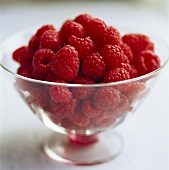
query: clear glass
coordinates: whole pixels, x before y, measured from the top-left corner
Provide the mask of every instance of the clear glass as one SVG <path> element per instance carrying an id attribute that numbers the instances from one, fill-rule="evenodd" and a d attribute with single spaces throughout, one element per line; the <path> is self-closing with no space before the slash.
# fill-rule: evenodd
<path id="1" fill-rule="evenodd" d="M 37 115 L 44 125 L 54 131 L 53 137 L 43 142 L 44 151 L 52 159 L 65 163 L 80 165 L 95 164 L 104 162 L 114 158 L 119 154 L 122 148 L 122 141 L 120 136 L 114 132 L 114 128 L 120 124 L 139 107 L 153 87 L 161 71 L 167 63 L 169 55 L 168 48 L 164 42 L 156 38 L 150 37 L 155 45 L 156 54 L 160 57 L 161 63 L 161 67 L 158 69 L 146 75 L 136 78 L 124 81 L 104 84 L 99 84 L 87 85 L 75 84 L 57 83 L 35 80 L 21 76 L 16 74 L 16 71 L 19 65 L 14 61 L 12 59 L 12 52 L 19 47 L 27 44 L 31 36 L 35 32 L 36 28 L 32 28 L 14 35 L 6 40 L 0 47 L 0 64 L 9 83 L 13 85 L 15 89 L 35 115 Z M 62 104 L 51 98 L 50 92 L 52 88 L 62 88 L 68 90 L 74 96 L 80 93 L 86 95 L 85 97 L 78 100 L 73 97 L 68 101 L 63 103 Z M 104 92 L 112 90 L 115 92 L 107 98 Z M 99 103 L 96 98 L 102 98 L 103 102 Z"/>

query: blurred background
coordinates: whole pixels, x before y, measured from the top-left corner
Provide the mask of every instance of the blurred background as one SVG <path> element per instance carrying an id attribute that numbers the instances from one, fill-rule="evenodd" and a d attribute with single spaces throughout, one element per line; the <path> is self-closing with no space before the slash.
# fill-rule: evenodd
<path id="1" fill-rule="evenodd" d="M 1 33 L 0 40 L 6 38 L 5 31 L 11 34 L 27 27 L 36 25 L 40 25 L 44 23 L 54 22 L 59 26 L 61 22 L 69 17 L 73 17 L 80 13 L 85 13 L 87 12 L 97 17 L 104 19 L 108 24 L 127 25 L 137 26 L 137 28 L 149 29 L 157 34 L 158 33 L 158 27 L 164 28 L 166 33 L 168 27 L 167 22 L 169 22 L 168 16 L 169 16 L 169 0 L 42 0 L 0 0 L 0 17 Z M 122 19 L 123 23 L 119 21 Z"/>
<path id="2" fill-rule="evenodd" d="M 118 28 L 126 28 L 141 32 L 154 34 L 162 38 L 169 44 L 169 0 L 45 0 L 30 0 L 0 0 L 0 43 L 8 37 L 13 34 L 29 27 L 51 23 L 55 24 L 58 29 L 64 21 L 69 18 L 73 19 L 76 15 L 83 13 L 88 13 L 95 17 L 103 19 L 108 25 L 112 25 Z M 154 91 L 146 100 L 143 107 L 128 121 L 128 120 L 117 129 L 122 135 L 125 141 L 125 148 L 122 154 L 115 160 L 101 166 L 88 167 L 85 169 L 100 170 L 104 169 L 109 170 L 113 168 L 117 170 L 169 170 L 169 115 L 168 117 L 169 109 L 168 101 L 169 97 L 169 85 L 168 70 L 162 76 L 160 80 L 155 87 Z M 0 169 L 7 170 L 34 170 L 38 169 L 45 170 L 49 169 L 52 170 L 56 169 L 65 170 L 81 170 L 81 167 L 70 167 L 53 163 L 46 159 L 39 151 L 39 146 L 43 137 L 49 132 L 31 112 L 7 82 L 5 84 L 5 78 L 0 67 Z"/>

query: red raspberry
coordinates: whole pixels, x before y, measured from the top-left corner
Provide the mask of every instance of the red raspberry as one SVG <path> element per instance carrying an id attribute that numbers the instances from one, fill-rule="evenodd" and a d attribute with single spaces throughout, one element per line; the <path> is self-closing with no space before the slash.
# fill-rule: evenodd
<path id="1" fill-rule="evenodd" d="M 59 32 L 57 32 L 54 30 L 47 30 L 49 31 L 45 31 L 43 34 L 40 39 L 40 48 L 45 48 L 50 49 L 54 51 L 58 51 L 63 45 L 63 41 L 61 37 Z"/>
<path id="2" fill-rule="evenodd" d="M 125 43 L 122 42 L 120 45 L 120 46 L 124 53 L 127 57 L 129 61 L 129 63 L 132 63 L 134 58 L 132 51 L 130 47 L 131 46 L 129 46 Z"/>
<path id="3" fill-rule="evenodd" d="M 67 83 L 63 80 L 58 79 L 56 75 L 52 72 L 51 72 L 46 76 L 45 81 L 60 83 Z M 46 90 L 48 90 L 49 91 L 51 87 L 51 85 L 47 85 L 45 86 Z"/>
<path id="4" fill-rule="evenodd" d="M 54 100 L 56 102 L 64 102 L 68 101 L 72 98 L 72 94 L 67 87 L 57 86 L 52 86 L 51 88 L 50 86 L 49 92 L 52 100 Z"/>
<path id="5" fill-rule="evenodd" d="M 138 72 L 137 68 L 133 65 L 131 65 L 130 78 L 134 78 L 138 77 Z"/>
<path id="6" fill-rule="evenodd" d="M 151 51 L 145 51 L 141 52 L 139 56 L 135 59 L 135 65 L 138 71 L 139 76 L 144 75 L 157 69 L 160 67 L 160 62 L 159 58 L 156 54 Z"/>
<path id="7" fill-rule="evenodd" d="M 125 84 L 114 85 L 113 87 L 121 92 L 123 92 L 127 91 L 130 87 L 131 86 L 130 83 L 123 83 Z"/>
<path id="8" fill-rule="evenodd" d="M 128 63 L 120 63 L 118 67 L 118 68 L 122 68 L 126 70 L 126 71 L 130 73 L 132 68 L 131 69 L 131 65 Z"/>
<path id="9" fill-rule="evenodd" d="M 49 49 L 41 49 L 37 51 L 34 56 L 32 65 L 33 65 L 34 68 L 40 73 L 46 74 L 50 72 L 50 62 L 51 62 L 54 55 L 54 52 Z"/>
<path id="10" fill-rule="evenodd" d="M 127 97 L 129 101 L 133 101 L 141 96 L 141 94 L 143 94 L 145 92 L 146 88 L 145 84 L 142 82 L 135 82 L 131 83 L 131 84 L 130 88 L 126 91 L 124 93 Z"/>
<path id="11" fill-rule="evenodd" d="M 125 97 L 127 96 L 121 93 L 120 94 L 120 101 L 118 105 L 117 106 L 118 110 L 117 114 L 118 112 L 118 117 L 119 117 L 126 113 L 126 109 L 127 110 L 129 106 L 129 102 L 127 97 Z"/>
<path id="12" fill-rule="evenodd" d="M 17 70 L 17 74 L 21 75 L 25 68 L 26 67 L 22 67 L 20 66 Z"/>
<path id="13" fill-rule="evenodd" d="M 69 45 L 65 45 L 64 47 L 59 50 L 53 58 L 51 64 L 51 70 L 55 73 L 58 78 L 67 81 L 71 81 L 77 77 L 79 68 L 79 61 L 78 54 L 74 47 L 72 47 Z"/>
<path id="14" fill-rule="evenodd" d="M 117 67 L 122 63 L 129 63 L 129 62 L 126 56 L 125 56 L 123 51 L 119 46 L 115 45 L 114 46 L 110 45 L 105 45 L 101 50 L 101 54 L 104 59 L 105 62 L 108 69 L 111 69 Z"/>
<path id="15" fill-rule="evenodd" d="M 97 128 L 103 128 L 111 126 L 116 122 L 117 117 L 116 113 L 112 112 L 112 110 L 106 110 L 104 111 L 96 117 L 93 118 L 92 121 L 95 125 L 93 125 Z"/>
<path id="16" fill-rule="evenodd" d="M 49 95 L 47 91 L 45 89 L 41 88 L 33 88 L 28 92 L 30 92 L 30 96 L 28 97 L 27 101 L 30 105 L 34 105 L 44 108 L 49 105 L 48 100 L 49 102 Z"/>
<path id="17" fill-rule="evenodd" d="M 61 29 L 61 35 L 65 42 L 67 42 L 67 41 L 71 35 L 73 35 L 80 38 L 84 37 L 85 33 L 83 26 L 80 24 L 71 20 L 67 20 L 63 25 Z"/>
<path id="18" fill-rule="evenodd" d="M 108 26 L 105 37 L 104 42 L 103 44 L 106 45 L 106 44 L 109 45 L 119 45 L 121 40 L 121 36 L 118 30 L 112 26 L 110 26 L 109 28 Z"/>
<path id="19" fill-rule="evenodd" d="M 97 18 L 94 18 L 90 20 L 87 28 L 86 29 L 87 35 L 88 35 L 95 41 L 100 43 L 98 44 L 102 44 L 103 39 L 104 39 L 107 32 L 107 26 L 105 22 Z"/>
<path id="20" fill-rule="evenodd" d="M 58 79 L 58 78 L 53 72 L 49 72 L 49 74 L 47 75 L 45 80 L 51 82 L 65 83 L 67 83 L 63 80 Z"/>
<path id="21" fill-rule="evenodd" d="M 15 61 L 19 62 L 20 55 L 22 52 L 23 51 L 27 49 L 27 47 L 25 46 L 23 46 L 17 49 L 13 52 L 12 56 Z"/>
<path id="22" fill-rule="evenodd" d="M 82 14 L 78 16 L 73 20 L 76 22 L 80 24 L 84 27 L 85 30 L 88 26 L 89 21 L 92 19 L 92 16 L 88 14 Z"/>
<path id="23" fill-rule="evenodd" d="M 71 89 L 71 91 L 73 95 L 73 97 L 74 97 L 80 100 L 84 100 L 90 97 L 93 93 L 95 89 L 96 88 L 90 87 L 75 87 Z M 77 79 L 76 77 L 72 83 L 75 84 L 93 84 L 96 82 L 88 78 L 82 76 L 78 76 Z"/>
<path id="24" fill-rule="evenodd" d="M 62 127 L 66 128 L 64 129 L 72 130 L 76 129 L 76 125 L 75 125 L 71 122 L 69 118 L 65 118 L 61 119 L 61 123 L 60 121 Z"/>
<path id="25" fill-rule="evenodd" d="M 75 84 L 94 84 L 95 82 L 95 81 L 89 78 L 87 78 L 83 76 L 79 76 L 75 78 L 72 83 Z"/>
<path id="26" fill-rule="evenodd" d="M 128 47 L 129 45 L 134 55 L 135 56 L 139 55 L 139 53 L 145 50 L 149 50 L 154 51 L 154 44 L 150 41 L 149 37 L 143 34 L 126 34 L 122 37 L 122 41 L 128 45 Z"/>
<path id="27" fill-rule="evenodd" d="M 24 49 L 20 51 L 20 53 L 18 57 L 18 60 L 20 64 L 22 67 L 26 67 L 32 65 L 33 56 L 30 52 L 28 48 L 27 47 L 25 48 Z"/>
<path id="28" fill-rule="evenodd" d="M 71 36 L 68 40 L 68 44 L 74 47 L 75 47 L 76 51 L 77 50 L 80 61 L 83 61 L 86 56 L 90 54 L 90 53 L 94 51 L 94 43 L 91 39 L 90 37 L 83 38 L 79 38 L 74 36 Z"/>
<path id="29" fill-rule="evenodd" d="M 102 87 L 100 88 L 95 92 L 93 97 L 94 103 L 94 105 L 98 108 L 106 109 L 110 109 L 116 107 L 120 101 L 120 92 L 117 90 L 111 87 Z"/>
<path id="30" fill-rule="evenodd" d="M 33 76 L 32 77 L 33 67 L 31 66 L 31 65 L 24 68 L 21 67 L 18 71 L 18 75 L 19 74 L 25 77 L 32 78 Z"/>
<path id="31" fill-rule="evenodd" d="M 58 78 L 53 72 L 49 72 L 49 74 L 47 75 L 45 80 L 51 82 L 56 82 L 54 81 L 59 79 Z"/>
<path id="32" fill-rule="evenodd" d="M 92 106 L 92 102 L 93 101 L 87 100 L 83 102 L 82 105 L 82 110 L 85 115 L 90 118 L 92 118 L 97 116 L 103 111 L 99 108 L 98 108 Z"/>
<path id="33" fill-rule="evenodd" d="M 43 80 L 43 82 L 46 78 L 47 74 L 44 74 L 39 72 L 35 69 L 33 69 L 32 76 L 33 78 L 39 80 Z"/>
<path id="34" fill-rule="evenodd" d="M 50 110 L 46 110 L 45 108 L 45 111 L 49 116 L 52 122 L 57 125 L 60 125 L 60 123 L 62 120 L 62 119 L 57 113 L 53 111 L 51 107 L 50 108 L 49 106 Z"/>
<path id="35" fill-rule="evenodd" d="M 56 30 L 54 26 L 50 24 L 46 25 L 45 25 L 38 29 L 35 35 L 40 38 L 45 31 L 50 30 Z"/>
<path id="36" fill-rule="evenodd" d="M 74 124 L 78 126 L 83 127 L 89 124 L 90 123 L 90 119 L 85 115 L 81 109 L 81 106 L 79 105 L 78 104 L 74 111 L 74 114 L 70 117 L 70 121 Z"/>
<path id="37" fill-rule="evenodd" d="M 70 100 L 65 102 L 60 103 L 58 102 L 54 102 L 52 99 L 50 102 L 52 108 L 55 113 L 56 111 L 56 114 L 62 118 L 65 118 L 70 117 L 74 114 L 74 110 L 77 104 L 77 100 L 72 98 Z"/>
<path id="38" fill-rule="evenodd" d="M 129 72 L 122 68 L 114 68 L 116 69 L 112 69 L 106 72 L 105 77 L 104 75 L 104 80 L 102 80 L 106 83 L 120 81 L 130 79 L 130 77 Z"/>
<path id="39" fill-rule="evenodd" d="M 40 39 L 40 38 L 35 35 L 33 36 L 32 36 L 29 42 L 28 47 L 31 52 L 34 53 L 39 49 Z"/>
<path id="40" fill-rule="evenodd" d="M 108 118 L 102 119 L 97 125 L 96 123 L 95 128 L 107 128 L 114 125 L 116 122 L 117 118 L 115 117 L 110 117 L 112 118 Z"/>
<path id="41" fill-rule="evenodd" d="M 91 54 L 86 57 L 82 64 L 82 68 L 81 71 L 84 76 L 95 79 L 100 78 L 104 75 L 106 70 L 106 66 L 104 61 L 102 57 L 98 52 L 95 52 Z"/>

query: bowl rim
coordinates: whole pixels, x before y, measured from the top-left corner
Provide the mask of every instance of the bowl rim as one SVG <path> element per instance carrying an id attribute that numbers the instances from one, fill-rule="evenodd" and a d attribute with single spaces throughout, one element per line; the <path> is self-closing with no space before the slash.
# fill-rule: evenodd
<path id="1" fill-rule="evenodd" d="M 168 56 L 164 63 L 157 69 L 147 74 L 134 78 L 131 79 L 114 82 L 107 83 L 89 84 L 81 84 L 63 83 L 51 82 L 47 81 L 34 79 L 22 76 L 16 73 L 15 73 L 6 67 L 0 62 L 0 65 L 2 68 L 3 69 L 12 75 L 16 78 L 27 81 L 32 83 L 36 83 L 48 85 L 58 86 L 75 87 L 106 87 L 110 86 L 126 84 L 127 83 L 131 83 L 137 81 L 142 80 L 146 78 L 150 77 L 158 73 L 166 66 L 169 61 L 169 45 L 161 38 L 157 36 L 151 35 L 152 36 L 147 35 L 151 38 L 151 37 L 159 40 L 164 44 L 167 50 Z M 2 42 L 0 44 L 0 50 L 2 46 L 11 39 L 16 36 L 22 35 L 26 33 L 31 31 L 32 32 L 38 28 L 39 28 L 39 24 L 38 26 L 29 27 L 29 28 L 22 30 L 16 33 L 15 33 L 7 38 Z M 122 31 L 126 30 L 128 29 L 124 29 Z M 2 57 L 1 54 L 0 57 Z M 134 34 L 134 31 L 133 32 Z"/>

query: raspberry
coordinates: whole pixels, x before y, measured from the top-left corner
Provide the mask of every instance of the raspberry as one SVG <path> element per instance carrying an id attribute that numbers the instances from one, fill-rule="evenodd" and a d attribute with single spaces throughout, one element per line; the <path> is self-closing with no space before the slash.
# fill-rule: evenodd
<path id="1" fill-rule="evenodd" d="M 72 98 L 72 94 L 67 87 L 57 86 L 52 86 L 51 88 L 50 86 L 49 92 L 52 100 L 54 100 L 56 102 L 64 102 L 68 101 Z"/>
<path id="2" fill-rule="evenodd" d="M 85 33 L 83 26 L 80 24 L 71 20 L 67 20 L 63 25 L 61 29 L 61 35 L 65 42 L 67 42 L 67 41 L 71 35 L 73 35 L 80 38 L 84 37 Z"/>
<path id="3" fill-rule="evenodd" d="M 34 36 L 32 36 L 29 42 L 28 47 L 31 52 L 34 53 L 39 49 L 40 40 L 39 37 L 38 38 L 35 34 Z"/>
<path id="4" fill-rule="evenodd" d="M 123 51 L 119 46 L 115 45 L 114 46 L 112 45 L 105 45 L 101 50 L 101 54 L 104 59 L 105 62 L 108 69 L 111 69 L 117 67 L 122 63 L 129 63 L 129 62 L 126 56 L 125 56 Z"/>
<path id="5" fill-rule="evenodd" d="M 52 72 L 51 72 L 46 76 L 45 81 L 60 83 L 67 83 L 63 80 L 58 79 L 54 73 Z M 45 86 L 46 90 L 48 90 L 49 91 L 51 87 L 51 85 L 47 85 Z"/>
<path id="6" fill-rule="evenodd" d="M 38 107 L 46 108 L 44 107 L 48 106 L 49 102 L 48 104 L 49 99 L 49 95 L 47 91 L 44 90 L 46 89 L 40 88 L 33 88 L 28 92 L 30 92 L 30 96 L 28 97 L 27 102 L 32 105 L 32 104 L 35 105 L 40 106 Z"/>
<path id="7" fill-rule="evenodd" d="M 87 100 L 83 102 L 82 105 L 82 110 L 85 115 L 90 118 L 92 118 L 98 116 L 101 112 L 102 110 L 99 108 L 94 107 L 90 104 L 92 104 L 92 101 L 88 100 Z"/>
<path id="8" fill-rule="evenodd" d="M 80 24 L 84 27 L 85 30 L 88 26 L 89 21 L 92 19 L 92 18 L 93 17 L 88 14 L 82 14 L 78 16 L 73 20 L 76 22 Z"/>
<path id="9" fill-rule="evenodd" d="M 54 30 L 47 30 L 49 31 L 45 31 L 43 34 L 40 39 L 40 48 L 45 48 L 50 49 L 54 51 L 58 51 L 63 45 L 63 41 L 61 37 L 59 32 L 57 32 Z"/>
<path id="10" fill-rule="evenodd" d="M 47 112 L 50 118 L 53 123 L 59 125 L 62 120 L 62 119 L 58 114 L 53 111 L 51 107 L 50 106 L 50 110 L 45 110 L 45 112 Z"/>
<path id="11" fill-rule="evenodd" d="M 107 26 L 105 22 L 97 18 L 94 18 L 90 20 L 88 24 L 88 27 L 86 29 L 87 35 L 89 35 L 92 39 L 93 40 L 102 44 L 102 42 L 105 37 L 107 30 Z"/>
<path id="12" fill-rule="evenodd" d="M 65 128 L 65 129 L 72 130 L 76 129 L 76 125 L 75 125 L 71 122 L 69 118 L 63 118 L 61 121 L 61 126 Z"/>
<path id="13" fill-rule="evenodd" d="M 133 65 L 131 65 L 130 78 L 134 78 L 138 77 L 138 72 L 137 68 Z"/>
<path id="14" fill-rule="evenodd" d="M 139 53 L 145 50 L 149 50 L 154 51 L 154 44 L 150 41 L 149 37 L 143 34 L 126 34 L 122 37 L 122 41 L 128 45 L 128 47 L 129 45 L 132 51 L 134 56 L 135 56 L 139 55 Z"/>
<path id="15" fill-rule="evenodd" d="M 121 92 L 123 92 L 127 91 L 130 87 L 131 86 L 130 83 L 123 83 L 125 84 L 114 85 L 113 87 Z"/>
<path id="16" fill-rule="evenodd" d="M 58 79 L 58 78 L 53 72 L 49 72 L 49 74 L 47 75 L 45 80 L 51 82 L 65 83 L 67 83 L 63 80 Z"/>
<path id="17" fill-rule="evenodd" d="M 98 108 L 106 109 L 110 109 L 116 107 L 120 101 L 120 94 L 118 93 L 121 93 L 117 90 L 111 87 L 102 87 L 100 88 L 95 92 L 93 97 L 94 103 L 94 105 Z"/>
<path id="18" fill-rule="evenodd" d="M 129 101 L 131 101 L 135 100 L 135 99 L 140 97 L 142 93 L 143 94 L 145 92 L 146 88 L 145 84 L 142 82 L 135 82 L 131 83 L 131 84 L 130 88 L 126 91 L 124 93 L 127 97 Z"/>
<path id="19" fill-rule="evenodd" d="M 15 61 L 19 62 L 20 55 L 22 52 L 23 51 L 27 49 L 27 47 L 25 46 L 23 46 L 17 49 L 13 52 L 12 56 Z"/>
<path id="20" fill-rule="evenodd" d="M 97 123 L 95 127 L 98 128 L 106 128 L 114 125 L 117 119 L 116 117 L 110 117 L 112 118 L 108 118 L 102 119 L 98 124 Z"/>
<path id="21" fill-rule="evenodd" d="M 58 78 L 53 72 L 49 72 L 49 74 L 47 75 L 45 80 L 51 82 L 56 82 L 54 81 L 59 79 Z"/>
<path id="22" fill-rule="evenodd" d="M 90 37 L 80 38 L 73 36 L 71 36 L 68 40 L 68 44 L 74 47 L 75 47 L 76 51 L 77 50 L 80 61 L 83 61 L 86 56 L 90 54 L 90 53 L 94 51 L 94 43 L 91 39 Z"/>
<path id="23" fill-rule="evenodd" d="M 34 79 L 41 80 L 45 80 L 47 75 L 48 74 L 44 74 L 39 72 L 35 69 L 34 68 L 32 72 L 32 76 Z"/>
<path id="24" fill-rule="evenodd" d="M 91 54 L 86 57 L 82 64 L 82 68 L 81 71 L 84 76 L 95 79 L 100 78 L 104 75 L 106 70 L 106 66 L 104 61 L 102 57 L 98 52 L 95 52 Z"/>
<path id="25" fill-rule="evenodd" d="M 60 103 L 58 102 L 56 102 L 52 100 L 50 102 L 52 108 L 55 113 L 56 111 L 56 114 L 62 118 L 65 118 L 70 117 L 74 114 L 74 110 L 77 104 L 77 100 L 72 98 L 68 101 Z"/>
<path id="26" fill-rule="evenodd" d="M 120 81 L 130 79 L 130 77 L 129 72 L 122 68 L 114 68 L 116 69 L 112 69 L 106 72 L 105 77 L 104 75 L 104 80 L 102 80 L 106 83 Z"/>
<path id="27" fill-rule="evenodd" d="M 118 105 L 117 106 L 118 110 L 119 109 L 118 113 L 118 117 L 119 117 L 126 113 L 126 109 L 127 110 L 129 106 L 129 102 L 127 97 L 125 97 L 127 96 L 121 93 L 120 94 L 120 101 Z"/>
<path id="28" fill-rule="evenodd" d="M 117 118 L 117 115 L 114 113 L 112 113 L 112 110 L 106 110 L 104 111 L 96 117 L 93 118 L 92 121 L 95 125 L 96 128 L 104 128 L 110 126 L 112 126 L 115 122 Z"/>
<path id="29" fill-rule="evenodd" d="M 26 67 L 32 65 L 33 56 L 27 47 L 25 48 L 24 49 L 20 51 L 20 53 L 18 57 L 18 60 L 20 64 L 22 67 Z"/>
<path id="30" fill-rule="evenodd" d="M 35 35 L 40 38 L 45 31 L 50 30 L 55 30 L 55 27 L 53 25 L 49 24 L 47 25 L 45 25 L 38 29 Z"/>
<path id="31" fill-rule="evenodd" d="M 50 63 L 54 55 L 54 52 L 49 49 L 41 49 L 37 51 L 34 56 L 32 65 L 33 65 L 34 68 L 40 73 L 41 73 L 45 74 L 50 72 Z"/>
<path id="32" fill-rule="evenodd" d="M 93 93 L 95 89 L 92 87 L 75 87 L 71 89 L 71 91 L 73 95 L 73 97 L 74 97 L 80 100 L 84 100 L 90 97 Z M 76 77 L 72 83 L 77 84 L 93 84 L 96 82 L 88 78 L 82 76 L 78 76 L 77 79 Z"/>
<path id="33" fill-rule="evenodd" d="M 83 127 L 89 124 L 90 123 L 90 119 L 85 115 L 81 109 L 81 106 L 79 105 L 78 104 L 74 111 L 74 114 L 70 117 L 70 121 L 74 124 L 78 126 Z"/>
<path id="34" fill-rule="evenodd" d="M 58 78 L 67 81 L 71 81 L 77 77 L 79 68 L 79 61 L 78 54 L 74 47 L 72 47 L 69 45 L 65 45 L 64 47 L 59 50 L 53 58 L 51 64 L 51 70 L 55 73 Z"/>
<path id="35" fill-rule="evenodd" d="M 83 76 L 80 76 L 76 77 L 72 83 L 75 84 L 94 84 L 95 82 L 95 81 L 89 78 L 87 78 Z"/>
<path id="36" fill-rule="evenodd" d="M 106 44 L 109 45 L 119 45 L 121 40 L 121 36 L 118 30 L 112 26 L 110 26 L 109 28 L 108 26 L 105 37 L 104 42 L 105 46 Z"/>
<path id="37" fill-rule="evenodd" d="M 32 65 L 28 66 L 24 68 L 23 67 L 21 72 L 21 70 L 17 72 L 19 73 L 17 74 L 19 74 L 25 77 L 32 78 L 33 76 L 32 77 L 33 67 L 31 66 Z"/>
<path id="38" fill-rule="evenodd" d="M 120 63 L 118 67 L 118 68 L 122 68 L 126 70 L 126 71 L 130 73 L 132 68 L 131 69 L 131 65 L 128 63 Z"/>
<path id="39" fill-rule="evenodd" d="M 17 70 L 17 74 L 21 75 L 25 68 L 26 67 L 22 67 L 20 66 Z"/>
<path id="40" fill-rule="evenodd" d="M 160 66 L 160 62 L 159 58 L 156 54 L 151 51 L 144 51 L 142 52 L 141 52 L 139 56 L 135 59 L 135 65 L 138 71 L 139 76 L 146 74 L 155 70 L 159 68 Z"/>
<path id="41" fill-rule="evenodd" d="M 134 58 L 132 51 L 130 47 L 131 46 L 129 46 L 125 43 L 121 42 L 120 46 L 124 53 L 127 57 L 129 61 L 129 63 L 132 63 Z"/>

